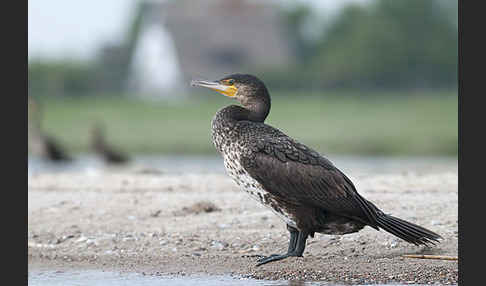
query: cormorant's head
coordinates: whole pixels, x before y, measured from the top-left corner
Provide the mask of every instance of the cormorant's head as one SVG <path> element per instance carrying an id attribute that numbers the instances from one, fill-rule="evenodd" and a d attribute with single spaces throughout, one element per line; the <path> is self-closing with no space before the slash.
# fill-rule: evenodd
<path id="1" fill-rule="evenodd" d="M 233 74 L 216 81 L 195 80 L 191 81 L 191 86 L 196 86 L 205 87 L 216 91 L 228 97 L 237 99 L 243 106 L 247 106 L 252 103 L 258 101 L 262 101 L 269 105 L 270 103 L 270 99 L 268 91 L 263 82 L 253 75 L 245 74 Z"/>
<path id="2" fill-rule="evenodd" d="M 245 109 L 249 111 L 247 115 L 246 119 L 259 122 L 263 122 L 269 113 L 270 107 L 271 105 L 269 93 L 263 82 L 253 75 L 243 74 L 233 74 L 216 81 L 211 81 L 195 80 L 191 81 L 191 85 L 205 87 L 216 91 L 224 95 L 238 100 Z"/>

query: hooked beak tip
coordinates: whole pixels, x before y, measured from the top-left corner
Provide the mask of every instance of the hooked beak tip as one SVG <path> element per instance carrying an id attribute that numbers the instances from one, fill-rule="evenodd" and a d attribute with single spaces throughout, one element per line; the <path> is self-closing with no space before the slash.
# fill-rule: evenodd
<path id="1" fill-rule="evenodd" d="M 192 80 L 190 83 L 191 86 L 196 87 L 209 87 L 218 85 L 218 83 L 209 81 L 199 80 Z"/>

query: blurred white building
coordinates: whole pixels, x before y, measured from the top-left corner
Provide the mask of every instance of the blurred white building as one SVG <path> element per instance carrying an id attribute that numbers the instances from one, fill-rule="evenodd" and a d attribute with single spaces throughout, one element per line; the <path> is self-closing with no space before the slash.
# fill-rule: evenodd
<path id="1" fill-rule="evenodd" d="M 171 91 L 176 89 L 182 80 L 182 74 L 180 66 L 179 59 L 172 36 L 162 24 L 148 21 L 143 21 L 143 28 L 139 34 L 131 61 L 130 77 L 128 81 L 129 87 L 139 92 L 139 94 L 146 95 L 169 96 Z"/>
<path id="2" fill-rule="evenodd" d="M 139 7 L 142 19 L 137 35 L 136 42 L 131 61 L 130 87 L 144 94 L 156 94 L 160 96 L 169 96 L 174 88 L 180 89 L 188 86 L 188 82 L 193 78 L 217 78 L 227 74 L 238 72 L 254 72 L 267 67 L 286 66 L 293 61 L 293 55 L 287 39 L 286 30 L 279 13 L 279 7 L 272 1 L 228 0 L 178 0 L 176 1 L 145 1 Z"/>

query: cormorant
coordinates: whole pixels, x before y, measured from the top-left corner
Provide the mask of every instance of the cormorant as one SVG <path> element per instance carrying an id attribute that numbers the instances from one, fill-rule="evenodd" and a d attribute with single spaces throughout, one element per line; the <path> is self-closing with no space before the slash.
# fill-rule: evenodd
<path id="1" fill-rule="evenodd" d="M 209 88 L 237 100 L 241 105 L 231 105 L 218 110 L 212 121 L 212 135 L 213 143 L 224 159 L 225 168 L 235 183 L 264 205 L 268 207 L 284 220 L 290 233 L 290 238 L 287 254 L 275 254 L 259 259 L 257 266 L 292 256 L 301 257 L 304 251 L 307 238 L 317 233 L 339 235 L 357 232 L 367 225 L 377 230 L 382 229 L 410 243 L 417 245 L 435 244 L 442 236 L 420 226 L 382 212 L 379 208 L 359 194 L 351 180 L 330 161 L 312 149 L 264 122 L 270 110 L 271 102 L 269 93 L 263 82 L 254 76 L 245 74 L 234 74 L 215 81 L 192 80 L 190 85 Z"/>
<path id="2" fill-rule="evenodd" d="M 104 134 L 104 127 L 100 123 L 96 123 L 92 129 L 92 137 L 91 146 L 96 153 L 103 158 L 104 161 L 110 164 L 122 164 L 126 163 L 130 160 L 128 156 L 120 151 L 111 146 L 107 144 Z"/>
<path id="3" fill-rule="evenodd" d="M 63 162 L 72 160 L 71 156 L 70 156 L 56 139 L 50 135 L 46 134 L 41 127 L 41 111 L 37 103 L 30 97 L 28 98 L 29 108 L 28 139 L 28 146 L 32 153 L 36 154 L 36 155 L 53 162 Z"/>

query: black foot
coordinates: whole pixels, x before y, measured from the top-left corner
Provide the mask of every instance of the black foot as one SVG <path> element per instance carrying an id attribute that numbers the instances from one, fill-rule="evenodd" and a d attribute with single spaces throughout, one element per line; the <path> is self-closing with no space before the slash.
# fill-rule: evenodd
<path id="1" fill-rule="evenodd" d="M 276 254 L 272 254 L 272 255 L 265 257 L 262 258 L 257 260 L 258 264 L 255 266 L 259 266 L 267 263 L 284 259 L 291 256 L 292 255 L 286 254 L 281 254 L 283 255 Z"/>
<path id="2" fill-rule="evenodd" d="M 290 233 L 290 238 L 288 250 L 286 254 L 273 254 L 267 257 L 262 258 L 257 260 L 258 264 L 255 266 L 259 266 L 267 263 L 284 259 L 291 256 L 298 257 L 302 257 L 305 248 L 306 240 L 308 236 L 308 231 L 299 231 L 291 226 L 287 226 Z"/>

